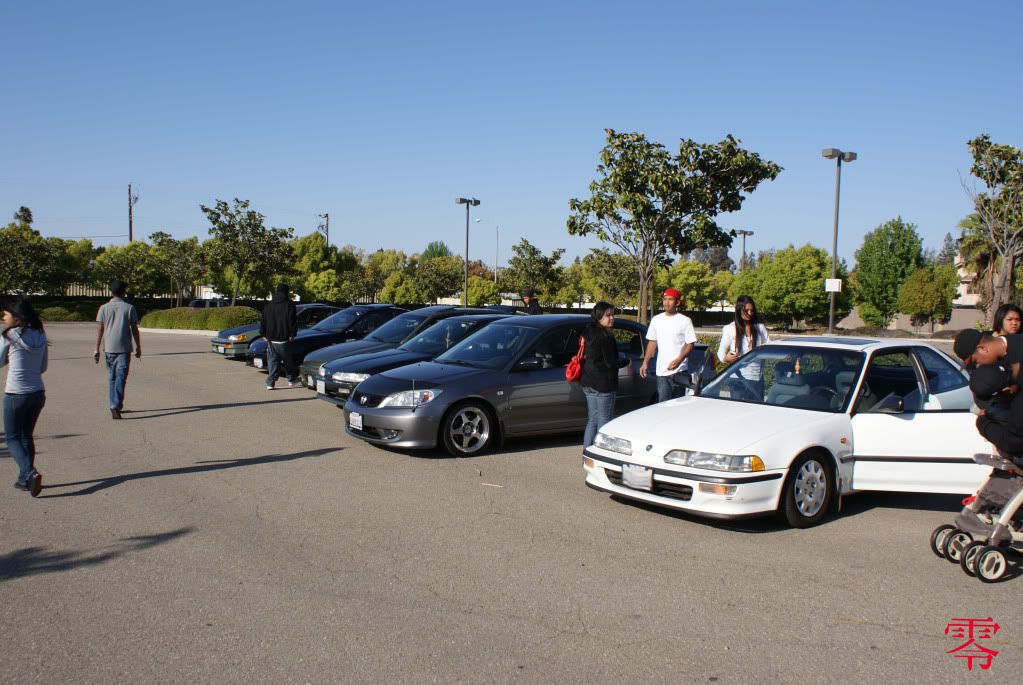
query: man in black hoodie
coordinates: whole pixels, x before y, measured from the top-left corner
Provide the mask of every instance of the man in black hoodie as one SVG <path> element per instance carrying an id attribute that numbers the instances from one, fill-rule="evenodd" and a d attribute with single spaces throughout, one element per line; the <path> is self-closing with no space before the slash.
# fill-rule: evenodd
<path id="1" fill-rule="evenodd" d="M 288 379 L 289 387 L 298 383 L 298 371 L 292 360 L 289 348 L 289 344 L 297 334 L 296 305 L 291 301 L 288 284 L 281 283 L 277 287 L 271 301 L 264 307 L 260 324 L 260 333 L 268 343 L 267 349 L 269 373 L 266 388 L 273 391 L 277 379 L 282 375 L 282 364 Z"/>

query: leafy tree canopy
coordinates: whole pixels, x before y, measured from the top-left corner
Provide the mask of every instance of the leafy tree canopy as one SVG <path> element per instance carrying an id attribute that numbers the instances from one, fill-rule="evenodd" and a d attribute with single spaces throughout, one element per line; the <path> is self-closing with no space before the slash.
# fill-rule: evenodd
<path id="1" fill-rule="evenodd" d="M 949 321 L 958 282 L 958 276 L 953 266 L 947 264 L 943 265 L 922 267 L 914 271 L 903 284 L 899 293 L 899 310 L 913 319 L 915 324 L 930 322 L 932 333 L 935 321 L 944 322 Z"/>
<path id="2" fill-rule="evenodd" d="M 899 289 L 903 283 L 922 263 L 922 241 L 917 233 L 915 225 L 905 222 L 900 217 L 884 223 L 866 235 L 862 244 L 856 253 L 856 276 L 855 301 L 861 305 L 860 314 L 867 323 L 874 326 L 886 327 L 899 309 L 898 303 Z"/>
<path id="3" fill-rule="evenodd" d="M 516 292 L 520 292 L 526 289 L 533 289 L 542 303 L 551 303 L 562 284 L 562 268 L 559 264 L 564 249 L 555 249 L 550 255 L 546 255 L 524 238 L 517 244 L 512 246 L 513 255 L 509 260 L 508 266 L 502 272 L 505 284 Z"/>
<path id="4" fill-rule="evenodd" d="M 429 243 L 420 256 L 423 259 L 430 259 L 436 257 L 447 257 L 452 255 L 450 248 L 442 241 L 433 241 Z"/>
<path id="5" fill-rule="evenodd" d="M 691 311 L 698 310 L 705 310 L 717 300 L 713 293 L 711 268 L 705 263 L 685 259 L 679 260 L 668 269 L 659 269 L 656 280 L 656 287 L 658 291 L 671 287 L 681 291 L 684 301 L 684 308 Z"/>
<path id="6" fill-rule="evenodd" d="M 613 252 L 603 248 L 591 250 L 582 261 L 585 289 L 594 299 L 607 301 L 618 306 L 635 303 L 639 287 L 638 273 L 633 260 L 625 254 Z"/>

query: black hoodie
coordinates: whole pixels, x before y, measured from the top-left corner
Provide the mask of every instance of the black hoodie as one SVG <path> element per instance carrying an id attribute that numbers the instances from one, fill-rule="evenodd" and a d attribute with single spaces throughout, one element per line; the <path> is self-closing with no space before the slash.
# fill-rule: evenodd
<path id="1" fill-rule="evenodd" d="M 285 342 L 294 338 L 298 332 L 295 303 L 291 301 L 287 290 L 278 289 L 274 294 L 270 303 L 264 307 L 260 325 L 260 334 L 269 342 Z"/>

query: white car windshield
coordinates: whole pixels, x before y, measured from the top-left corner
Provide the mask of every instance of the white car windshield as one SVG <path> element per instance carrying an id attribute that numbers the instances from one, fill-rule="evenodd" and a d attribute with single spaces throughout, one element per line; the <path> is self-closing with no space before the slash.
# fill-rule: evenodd
<path id="1" fill-rule="evenodd" d="M 701 396 L 710 398 L 828 412 L 844 412 L 864 361 L 864 353 L 836 348 L 791 346 L 771 344 L 747 354 L 727 368 L 703 389 Z"/>

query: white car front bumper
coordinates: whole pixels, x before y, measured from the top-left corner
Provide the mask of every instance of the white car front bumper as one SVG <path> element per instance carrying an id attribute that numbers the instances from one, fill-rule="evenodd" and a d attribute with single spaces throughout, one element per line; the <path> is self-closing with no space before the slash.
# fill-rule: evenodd
<path id="1" fill-rule="evenodd" d="M 784 471 L 773 471 L 739 475 L 730 473 L 691 469 L 684 471 L 673 468 L 665 468 L 668 464 L 652 467 L 639 461 L 630 461 L 628 456 L 612 453 L 592 446 L 585 449 L 583 463 L 586 474 L 585 483 L 592 488 L 623 497 L 713 518 L 743 518 L 773 513 L 777 509 L 784 483 Z M 623 484 L 621 476 L 623 464 L 632 464 L 653 470 L 651 491 L 631 488 Z M 734 486 L 734 492 L 725 495 L 706 491 L 714 486 Z"/>

